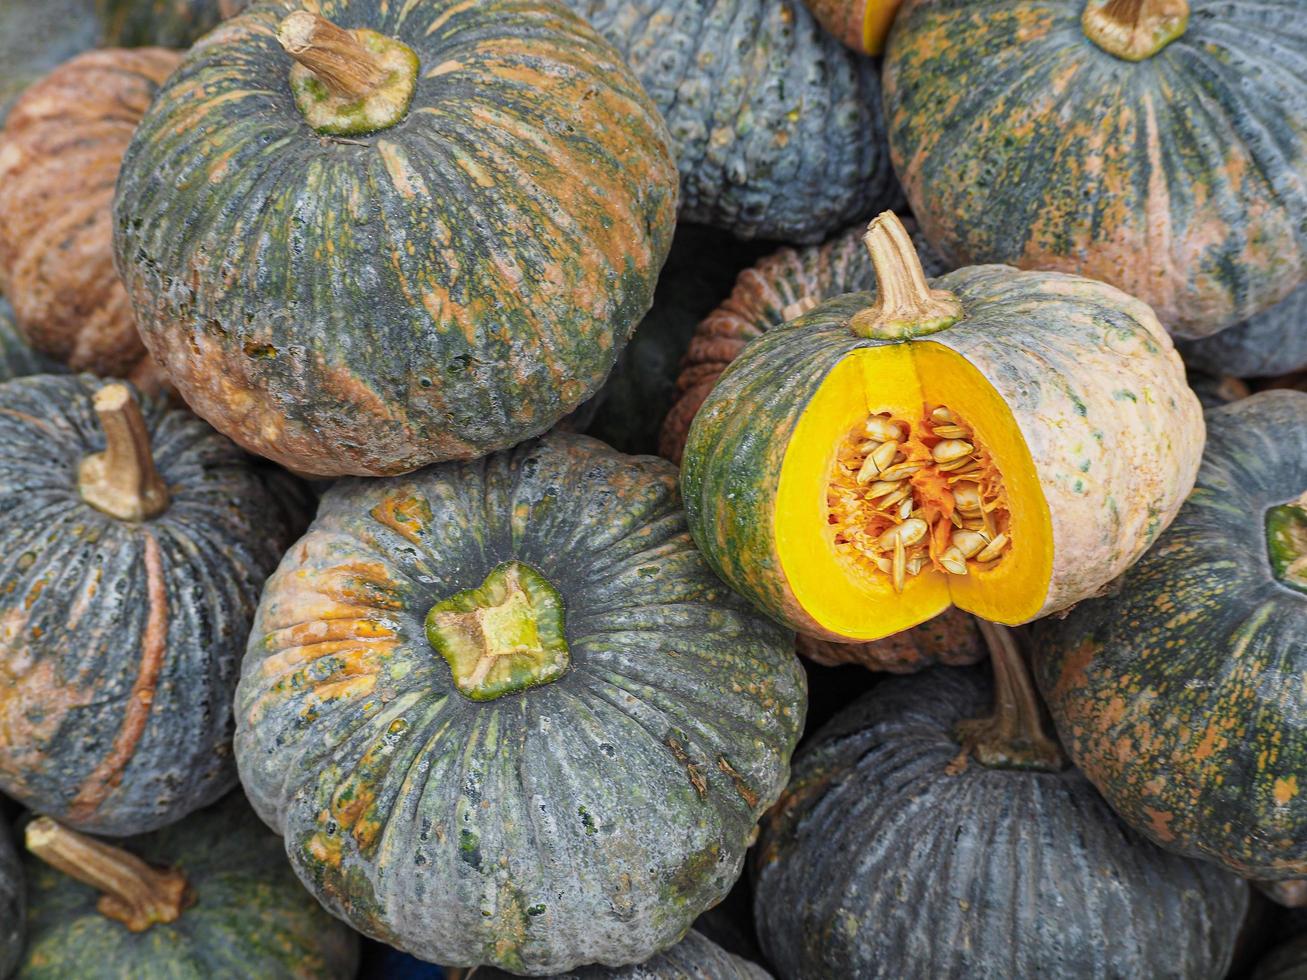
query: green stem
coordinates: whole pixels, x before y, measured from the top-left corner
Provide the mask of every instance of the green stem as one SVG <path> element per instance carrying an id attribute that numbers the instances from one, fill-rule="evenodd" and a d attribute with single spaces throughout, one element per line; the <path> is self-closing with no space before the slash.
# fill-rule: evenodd
<path id="1" fill-rule="evenodd" d="M 1284 585 L 1299 592 L 1307 593 L 1307 491 L 1289 503 L 1270 508 L 1266 513 L 1265 524 L 1268 554 L 1274 576 Z"/>

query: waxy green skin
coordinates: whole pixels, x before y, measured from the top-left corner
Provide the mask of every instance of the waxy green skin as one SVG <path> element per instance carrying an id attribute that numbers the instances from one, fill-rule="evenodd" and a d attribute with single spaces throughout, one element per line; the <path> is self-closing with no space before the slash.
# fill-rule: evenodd
<path id="1" fill-rule="evenodd" d="M 598 389 L 646 309 L 673 234 L 678 182 L 667 129 L 619 53 L 556 0 L 429 1 L 415 5 L 366 0 L 324 0 L 317 8 L 343 28 L 366 27 L 407 44 L 418 56 L 421 75 L 407 116 L 392 128 L 348 139 L 323 137 L 308 128 L 286 80 L 292 63 L 274 37 L 276 25 L 297 3 L 262 3 L 225 23 L 195 45 L 142 121 L 123 162 L 115 204 L 115 251 L 144 342 L 194 410 L 236 441 L 299 472 L 324 476 L 396 474 L 439 460 L 473 458 L 542 433 Z"/>
<path id="2" fill-rule="evenodd" d="M 27 854 L 23 860 L 29 883 L 29 936 L 24 958 L 14 977 L 26 980 L 64 980 L 75 977 L 119 977 L 137 980 L 206 980 L 217 977 L 283 977 L 301 980 L 353 980 L 358 964 L 358 936 L 316 904 L 304 891 L 285 860 L 280 840 L 263 826 L 238 791 L 217 804 L 158 832 L 116 843 L 153 865 L 181 870 L 195 894 L 195 902 L 175 921 L 134 934 L 96 909 L 100 893 Z"/>
<path id="3" fill-rule="evenodd" d="M 493 964 L 519 973 L 550 974 L 587 963 L 620 964 L 640 961 L 680 940 L 697 915 L 723 898 L 738 875 L 757 819 L 782 789 L 806 709 L 806 685 L 789 633 L 753 611 L 714 576 L 687 533 L 672 464 L 652 457 L 626 457 L 587 437 L 558 433 L 477 462 L 434 466 L 404 478 L 340 481 L 325 495 L 311 530 L 289 551 L 265 590 L 237 689 L 237 759 L 245 789 L 262 817 L 284 836 L 292 864 L 318 899 L 360 931 L 431 961 L 454 965 Z M 425 617 L 434 603 L 484 582 L 490 570 L 513 558 L 537 568 L 563 598 L 570 670 L 551 683 L 478 703 L 455 691 L 448 666 L 425 638 Z"/>
<path id="4" fill-rule="evenodd" d="M 1244 378 L 1268 377 L 1295 372 L 1307 368 L 1307 283 L 1291 292 L 1285 299 L 1243 322 L 1204 339 L 1177 343 L 1177 347 L 1186 363 L 1201 370 Z"/>
<path id="5" fill-rule="evenodd" d="M 18 961 L 24 944 L 26 932 L 26 893 L 22 869 L 11 840 L 10 830 L 6 818 L 0 814 L 0 978 L 7 977 Z"/>
<path id="6" fill-rule="evenodd" d="M 641 963 L 622 967 L 584 966 L 553 976 L 548 980 L 771 980 L 771 975 L 760 966 L 727 951 L 696 930 L 691 930 L 679 943 L 667 950 Z M 492 968 L 479 970 L 476 976 L 482 980 L 512 980 L 514 975 Z"/>
<path id="7" fill-rule="evenodd" d="M 77 472 L 82 459 L 106 445 L 91 399 L 106 382 L 90 376 L 39 375 L 0 383 L 0 728 L 0 789 L 29 808 L 88 832 L 119 836 L 153 830 L 215 800 L 235 785 L 230 699 L 261 588 L 290 540 L 282 510 L 245 454 L 195 416 L 151 399 L 141 404 L 156 466 L 171 495 L 167 510 L 144 522 L 118 521 L 81 500 Z M 145 715 L 136 729 L 133 710 L 142 707 Z"/>
<path id="8" fill-rule="evenodd" d="M 176 48 L 187 48 L 224 19 L 234 15 L 252 4 L 252 0 L 96 0 L 96 11 L 102 22 L 102 43 L 107 46 L 122 47 L 157 46 Z"/>
<path id="9" fill-rule="evenodd" d="M 1111 283 L 1150 304 L 1169 331 L 1182 338 L 1204 337 L 1263 311 L 1307 280 L 1307 25 L 1300 0 L 1191 0 L 1186 32 L 1150 58 L 1131 64 L 1086 39 L 1080 23 L 1086 0 L 906 0 L 897 15 L 884 60 L 885 105 L 893 162 L 915 213 L 933 244 L 955 265 L 995 262 L 1073 272 Z"/>
<path id="10" fill-rule="evenodd" d="M 1034 627 L 1039 651 L 1033 664 L 1066 751 L 1128 823 L 1167 848 L 1216 862 L 1247 877 L 1278 880 L 1307 876 L 1307 711 L 1302 681 L 1307 669 L 1307 595 L 1275 580 L 1265 532 L 1266 511 L 1307 491 L 1307 394 L 1275 389 L 1207 412 L 1208 442 L 1196 486 L 1171 527 L 1105 597 L 1080 604 L 1063 620 L 1044 620 Z"/>
<path id="11" fill-rule="evenodd" d="M 31 348 L 15 327 L 12 316 L 12 308 L 4 298 L 0 296 L 0 382 L 34 374 L 51 374 L 64 373 L 67 369 Z"/>

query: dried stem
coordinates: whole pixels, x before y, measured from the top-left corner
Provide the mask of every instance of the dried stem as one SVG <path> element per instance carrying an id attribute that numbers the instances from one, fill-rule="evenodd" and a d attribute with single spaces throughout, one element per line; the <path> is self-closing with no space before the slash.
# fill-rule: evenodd
<path id="1" fill-rule="evenodd" d="M 905 339 L 934 333 L 954 324 L 965 315 L 960 302 L 950 291 L 930 288 L 910 236 L 897 216 L 887 210 L 871 221 L 863 240 L 871 259 L 877 279 L 877 295 L 874 304 L 851 317 L 850 328 L 859 336 L 886 340 Z"/>
<path id="2" fill-rule="evenodd" d="M 83 499 L 100 511 L 122 520 L 142 521 L 161 514 L 169 505 L 169 491 L 156 469 L 144 420 L 139 406 L 129 387 L 122 383 L 112 383 L 99 388 L 94 397 L 93 404 L 106 439 L 105 451 L 86 456 L 79 467 L 79 489 Z"/>
<path id="3" fill-rule="evenodd" d="M 97 908 L 101 914 L 122 924 L 132 932 L 142 932 L 157 924 L 175 922 L 193 899 L 184 875 L 178 870 L 158 870 L 130 853 L 69 829 L 47 817 L 34 819 L 27 827 L 25 838 L 27 849 L 47 864 L 102 893 Z"/>
<path id="4" fill-rule="evenodd" d="M 278 26 L 277 37 L 285 51 L 295 60 L 306 67 L 334 93 L 348 99 L 362 99 L 376 90 L 386 79 L 387 73 L 378 60 L 353 34 L 319 15 L 301 10 L 287 15 Z"/>
<path id="5" fill-rule="evenodd" d="M 1184 33 L 1188 23 L 1189 5 L 1186 0 L 1089 0 L 1082 15 L 1082 29 L 1089 38 L 1102 49 L 1126 61 L 1140 61 L 1154 55 L 1169 43 Z"/>

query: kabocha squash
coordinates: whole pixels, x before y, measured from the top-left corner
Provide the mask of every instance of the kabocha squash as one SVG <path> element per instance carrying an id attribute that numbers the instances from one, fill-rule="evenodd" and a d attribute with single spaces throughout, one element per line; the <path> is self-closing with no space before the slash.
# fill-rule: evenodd
<path id="1" fill-rule="evenodd" d="M 864 54 L 877 55 L 881 53 L 901 0 L 804 0 L 813 15 L 824 28 L 853 50 Z"/>
<path id="2" fill-rule="evenodd" d="M 691 930 L 678 944 L 640 964 L 621 967 L 583 966 L 554 976 L 551 980 L 770 980 L 771 975 L 761 967 L 726 951 L 698 932 Z M 477 971 L 475 976 L 484 980 L 511 980 L 514 975 L 492 968 Z"/>
<path id="3" fill-rule="evenodd" d="M 843 225 L 902 199 L 888 161 L 877 71 L 871 60 L 855 55 L 821 29 L 800 0 L 730 0 L 712 4 L 689 0 L 566 0 L 622 52 L 668 124 L 681 174 L 680 219 L 727 230 L 740 237 L 817 243 Z"/>
<path id="4" fill-rule="evenodd" d="M 884 978 L 983 977 L 1154 977 L 1219 978 L 1225 975 L 1249 895 L 1245 883 L 1211 865 L 1168 853 L 1129 831 L 1078 771 L 1014 770 L 960 762 L 955 728 L 989 701 L 989 686 L 977 668 L 935 670 L 882 683 L 825 726 L 796 756 L 793 780 L 765 821 L 755 858 L 755 913 L 762 945 L 780 976 Z"/>
<path id="5" fill-rule="evenodd" d="M 0 125 L 2 125 L 13 100 L 30 84 L 66 60 L 96 44 L 99 28 L 93 13 L 92 0 L 5 0 L 0 6 Z"/>
<path id="6" fill-rule="evenodd" d="M 692 423 L 682 465 L 682 488 L 691 530 L 709 562 L 728 583 L 773 617 L 809 635 L 832 640 L 875 640 L 920 623 L 953 605 L 990 621 L 1015 624 L 1060 610 L 1095 592 L 1134 562 L 1172 518 L 1193 482 L 1203 441 L 1203 420 L 1171 342 L 1147 307 L 1110 286 L 1061 273 L 1023 273 L 1002 265 L 964 268 L 927 284 L 904 228 L 890 212 L 873 221 L 867 239 L 880 293 L 854 293 L 829 301 L 749 344 L 722 375 Z"/>
<path id="7" fill-rule="evenodd" d="M 256 5 L 199 41 L 148 112 L 125 159 L 115 204 L 117 254 L 144 340 L 191 407 L 240 444 L 304 474 L 398 474 L 441 459 L 472 458 L 542 432 L 597 390 L 650 301 L 674 226 L 677 188 L 666 128 L 615 50 L 553 0 L 393 3 L 383 0 L 325 0 L 319 17 L 282 2 Z"/>
<path id="8" fill-rule="evenodd" d="M 26 892 L 20 864 L 12 844 L 6 819 L 0 814 L 0 978 L 8 977 L 18 962 L 24 944 L 26 932 Z"/>
<path id="9" fill-rule="evenodd" d="M 33 821 L 26 830 L 29 932 L 27 950 L 16 976 L 25 980 L 65 980 L 72 977 L 179 978 L 233 977 L 353 980 L 358 964 L 358 936 L 310 900 L 285 861 L 280 841 L 260 823 L 238 792 L 220 803 L 155 833 L 111 844 L 77 833 L 45 817 Z"/>
<path id="10" fill-rule="evenodd" d="M 275 566 L 288 540 L 275 502 L 238 448 L 188 413 L 150 402 L 139 408 L 128 386 L 83 376 L 19 378 L 0 385 L 0 725 L 0 788 L 33 809 L 95 832 L 124 836 L 162 826 L 217 798 L 237 781 L 230 745 L 233 724 L 230 707 L 239 661 L 264 579 Z"/>
<path id="11" fill-rule="evenodd" d="M 1301 679 L 1307 671 L 1307 393 L 1271 390 L 1208 412 L 1208 446 L 1194 491 L 1169 530 L 1108 596 L 1079 605 L 1065 620 L 1038 624 L 1037 676 L 1068 752 L 1125 820 L 1164 847 L 1215 861 L 1245 876 L 1274 880 L 1307 876 L 1307 709 L 1301 696 Z"/>
<path id="12" fill-rule="evenodd" d="M 4 150 L 0 155 L 0 287 L 13 305 L 18 326 L 32 346 L 79 370 L 89 370 L 102 375 L 128 377 L 146 389 L 157 390 L 163 381 L 138 337 L 127 296 L 116 272 L 112 247 L 111 203 L 121 160 L 135 127 L 162 82 L 181 61 L 177 52 L 151 48 L 99 50 L 80 54 L 28 89 L 12 108 L 2 135 Z"/>
<path id="13" fill-rule="evenodd" d="M 917 626 L 867 643 L 836 642 L 800 634 L 797 639 L 797 650 L 804 657 L 822 665 L 833 666 L 849 663 L 857 663 L 871 670 L 899 673 L 910 673 L 935 665 L 963 666 L 977 663 L 985 658 L 986 650 L 975 618 L 954 607 Z"/>
<path id="14" fill-rule="evenodd" d="M 1244 377 L 1268 377 L 1290 373 L 1307 368 L 1307 284 L 1293 291 L 1285 299 L 1266 310 L 1213 336 L 1195 341 L 1180 342 L 1176 345 L 1187 364 L 1206 371 Z"/>
<path id="15" fill-rule="evenodd" d="M 1179 337 L 1203 337 L 1265 310 L 1307 279 L 1307 20 L 1299 0 L 1046 0 L 1015 4 L 1000 0 L 906 0 L 897 17 L 884 60 L 885 107 L 894 167 L 930 240 L 956 265 L 993 262 L 1078 273 L 1110 283 L 1150 304 L 1164 325 Z"/>
<path id="16" fill-rule="evenodd" d="M 311 530 L 287 555 L 264 592 L 238 689 L 236 753 L 243 783 L 260 815 L 284 836 L 292 864 L 320 901 L 364 933 L 431 961 L 457 965 L 492 964 L 520 973 L 549 974 L 589 963 L 616 965 L 643 960 L 678 941 L 699 913 L 722 898 L 737 877 L 758 816 L 779 794 L 804 717 L 805 686 L 790 634 L 755 613 L 714 578 L 686 532 L 672 465 L 652 457 L 626 457 L 585 436 L 558 433 L 476 463 L 439 465 L 402 479 L 339 481 L 324 497 Z"/>
<path id="17" fill-rule="evenodd" d="M 680 464 L 690 423 L 723 371 L 751 341 L 826 300 L 847 293 L 875 289 L 875 274 L 863 239 L 867 227 L 861 224 L 848 228 L 824 244 L 800 249 L 782 248 L 740 273 L 728 298 L 699 323 L 681 361 L 676 400 L 664 418 L 659 441 L 659 454 Z M 926 275 L 931 278 L 950 271 L 920 234 L 911 217 L 901 219 L 911 237 Z"/>
<path id="18" fill-rule="evenodd" d="M 155 46 L 187 48 L 222 20 L 233 16 L 249 6 L 249 0 L 96 0 L 96 10 L 102 22 L 102 44 L 121 47 Z"/>
<path id="19" fill-rule="evenodd" d="M 42 373 L 59 373 L 65 370 L 62 366 L 33 350 L 17 330 L 12 320 L 12 309 L 4 298 L 0 296 L 0 382 L 27 375 Z"/>

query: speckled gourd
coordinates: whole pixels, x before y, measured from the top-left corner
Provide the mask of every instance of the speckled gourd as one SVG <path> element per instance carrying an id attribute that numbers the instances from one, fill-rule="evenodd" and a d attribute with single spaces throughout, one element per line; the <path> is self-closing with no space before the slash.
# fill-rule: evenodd
<path id="1" fill-rule="evenodd" d="M 1033 666 L 1068 754 L 1129 824 L 1166 848 L 1218 863 L 1246 877 L 1278 880 L 1307 877 L 1307 706 L 1300 681 L 1307 669 L 1307 393 L 1273 389 L 1207 412 L 1209 440 L 1195 487 L 1174 523 L 1106 596 L 1078 605 L 1066 619 L 1037 623 L 1038 653 Z"/>
<path id="2" fill-rule="evenodd" d="M 1291 292 L 1284 300 L 1238 324 L 1209 337 L 1193 341 L 1180 341 L 1177 346 L 1186 363 L 1202 370 L 1244 378 L 1269 377 L 1291 373 L 1307 368 L 1307 283 Z"/>
<path id="3" fill-rule="evenodd" d="M 26 892 L 22 869 L 12 843 L 6 819 L 0 814 L 0 977 L 8 977 L 18 962 L 24 945 L 26 934 Z"/>
<path id="4" fill-rule="evenodd" d="M 0 689 L 0 788 L 30 808 L 99 834 L 129 835 L 169 824 L 234 786 L 231 702 L 239 661 L 262 585 L 288 542 L 277 505 L 243 453 L 191 414 L 148 400 L 139 407 L 129 387 L 82 376 L 35 376 L 0 384 Z"/>
<path id="5" fill-rule="evenodd" d="M 1264 311 L 1307 280 L 1307 24 L 1299 0 L 906 0 L 897 16 L 884 59 L 885 108 L 893 161 L 912 208 L 930 240 L 956 265 L 996 262 L 1077 273 L 1110 283 L 1150 304 L 1163 324 L 1178 337 L 1203 337 Z"/>
<path id="6" fill-rule="evenodd" d="M 239 793 L 154 833 L 110 844 L 79 834 L 45 817 L 28 824 L 25 869 L 29 882 L 29 940 L 14 980 L 64 980 L 71 977 L 130 977 L 142 980 L 197 980 L 208 977 L 283 977 L 298 980 L 353 980 L 359 963 L 358 936 L 308 898 L 286 862 L 278 838 L 267 831 Z"/>
<path id="7" fill-rule="evenodd" d="M 792 781 L 767 819 L 755 855 L 755 912 L 761 944 L 780 976 L 884 978 L 895 980 L 942 977 L 1177 977 L 1218 979 L 1225 975 L 1248 900 L 1247 884 L 1207 863 L 1169 854 L 1128 830 L 1077 770 L 991 768 L 966 758 L 955 729 L 989 702 L 990 689 L 980 668 L 941 669 L 884 682 L 833 719 L 797 754 Z"/>
<path id="8" fill-rule="evenodd" d="M 240 444 L 304 474 L 394 475 L 443 459 L 476 457 L 543 432 L 597 390 L 650 302 L 676 219 L 677 177 L 666 128 L 618 52 L 555 0 L 391 4 L 382 0 L 323 0 L 312 14 L 285 0 L 248 9 L 196 43 L 146 115 L 125 158 L 115 203 L 115 247 L 144 341 L 192 409 Z"/>
<path id="9" fill-rule="evenodd" d="M 902 199 L 889 166 L 875 63 L 848 50 L 822 30 L 800 0 L 727 0 L 715 3 L 680 0 L 566 0 L 624 54 L 671 130 L 681 177 L 681 220 L 727 229 L 739 237 L 817 243 L 843 225 Z"/>
<path id="10" fill-rule="evenodd" d="M 399 479 L 338 481 L 324 497 L 311 530 L 288 553 L 265 589 L 238 687 L 236 752 L 243 784 L 257 810 L 284 838 L 293 866 L 319 900 L 362 932 L 436 963 L 496 965 L 520 974 L 547 975 L 588 963 L 615 965 L 643 960 L 679 940 L 700 912 L 721 900 L 737 877 L 757 819 L 783 787 L 806 707 L 805 682 L 789 633 L 753 611 L 715 578 L 689 538 L 679 500 L 674 466 L 653 457 L 627 457 L 586 436 L 558 433 L 474 463 L 438 465 Z"/>

